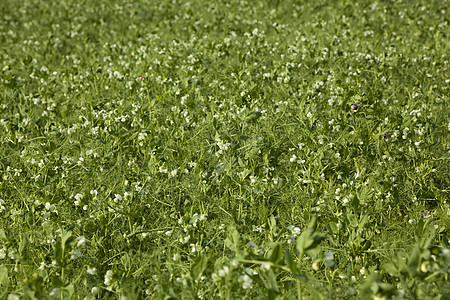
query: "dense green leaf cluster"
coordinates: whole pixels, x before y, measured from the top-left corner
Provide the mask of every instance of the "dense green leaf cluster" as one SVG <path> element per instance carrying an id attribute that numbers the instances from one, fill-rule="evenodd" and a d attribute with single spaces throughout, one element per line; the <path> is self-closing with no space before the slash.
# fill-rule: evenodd
<path id="1" fill-rule="evenodd" d="M 69 1 L 4 0 L 0 7 L 0 298 L 13 299 L 278 299 L 447 299 L 449 295 L 449 137 L 449 6 L 446 0 L 334 1 L 323 0 L 291 1 L 180 1 Z"/>

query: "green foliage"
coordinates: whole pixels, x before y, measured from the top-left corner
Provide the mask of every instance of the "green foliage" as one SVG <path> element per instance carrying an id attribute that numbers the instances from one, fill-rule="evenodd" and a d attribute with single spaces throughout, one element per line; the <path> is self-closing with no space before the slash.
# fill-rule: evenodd
<path id="1" fill-rule="evenodd" d="M 305 253 L 313 257 L 317 256 L 320 250 L 319 246 L 320 242 L 324 239 L 324 235 L 316 233 L 314 233 L 317 225 L 316 220 L 317 219 L 313 218 L 308 227 L 299 237 L 297 240 L 296 247 L 298 252 L 301 258 Z"/>
<path id="2" fill-rule="evenodd" d="M 245 1 L 54 1 L 2 1 L 0 24 L 0 291 L 0 299 L 444 299 L 449 297 L 449 138 L 449 81 L 448 4 L 445 0 L 389 1 Z"/>

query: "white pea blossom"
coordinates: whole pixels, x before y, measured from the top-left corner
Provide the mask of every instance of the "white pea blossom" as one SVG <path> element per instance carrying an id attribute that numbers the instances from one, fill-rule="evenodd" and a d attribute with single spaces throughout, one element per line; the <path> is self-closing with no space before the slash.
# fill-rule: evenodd
<path id="1" fill-rule="evenodd" d="M 97 295 L 99 292 L 99 288 L 98 287 L 94 287 L 91 289 L 91 293 L 94 295 Z"/>
<path id="2" fill-rule="evenodd" d="M 77 247 L 84 247 L 86 243 L 86 240 L 84 236 L 80 236 L 76 238 L 77 243 Z"/>
<path id="3" fill-rule="evenodd" d="M 7 254 L 7 250 L 5 248 L 1 248 L 0 251 L 0 259 L 4 259 L 5 258 Z"/>
<path id="4" fill-rule="evenodd" d="M 113 272 L 112 270 L 108 270 L 105 275 L 104 283 L 107 287 L 108 286 L 112 284 L 113 276 Z"/>
<path id="5" fill-rule="evenodd" d="M 115 194 L 115 197 L 113 201 L 116 203 L 119 201 L 122 201 L 123 199 L 123 197 L 119 194 Z"/>
<path id="6" fill-rule="evenodd" d="M 77 193 L 74 197 L 76 200 L 74 202 L 75 205 L 78 206 L 81 204 L 81 200 L 84 196 L 83 194 Z"/>
<path id="7" fill-rule="evenodd" d="M 71 254 L 71 259 L 74 260 L 78 258 L 82 255 L 80 250 L 78 249 L 74 249 L 72 255 Z"/>
<path id="8" fill-rule="evenodd" d="M 252 286 L 252 281 L 251 277 L 246 274 L 239 276 L 238 282 L 242 284 L 243 289 L 250 289 Z"/>
<path id="9" fill-rule="evenodd" d="M 228 266 L 224 266 L 218 273 L 219 277 L 225 277 L 229 272 L 229 268 Z"/>
<path id="10" fill-rule="evenodd" d="M 330 268 L 334 266 L 335 262 L 334 261 L 334 253 L 333 251 L 329 251 L 325 253 L 323 258 L 322 260 L 325 266 Z"/>

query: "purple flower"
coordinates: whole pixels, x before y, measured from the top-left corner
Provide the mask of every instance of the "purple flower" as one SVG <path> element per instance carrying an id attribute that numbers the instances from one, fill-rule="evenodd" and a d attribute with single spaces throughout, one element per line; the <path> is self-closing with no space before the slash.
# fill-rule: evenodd
<path id="1" fill-rule="evenodd" d="M 149 79 L 146 77 L 142 77 L 141 80 L 146 81 Z"/>
<path id="2" fill-rule="evenodd" d="M 385 133 L 383 134 L 384 138 L 388 138 L 389 136 L 389 134 L 387 133 Z"/>
<path id="3" fill-rule="evenodd" d="M 356 103 L 354 103 L 353 106 L 353 110 L 356 111 L 360 105 Z"/>

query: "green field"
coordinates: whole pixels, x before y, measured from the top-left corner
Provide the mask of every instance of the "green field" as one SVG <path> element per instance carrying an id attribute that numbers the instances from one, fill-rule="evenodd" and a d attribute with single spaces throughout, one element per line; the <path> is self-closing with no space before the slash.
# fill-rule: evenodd
<path id="1" fill-rule="evenodd" d="M 0 299 L 436 299 L 450 299 L 450 208 L 449 204 L 450 172 L 450 3 L 446 0 L 348 1 L 306 0 L 134 1 L 2 0 L 0 10 Z"/>

